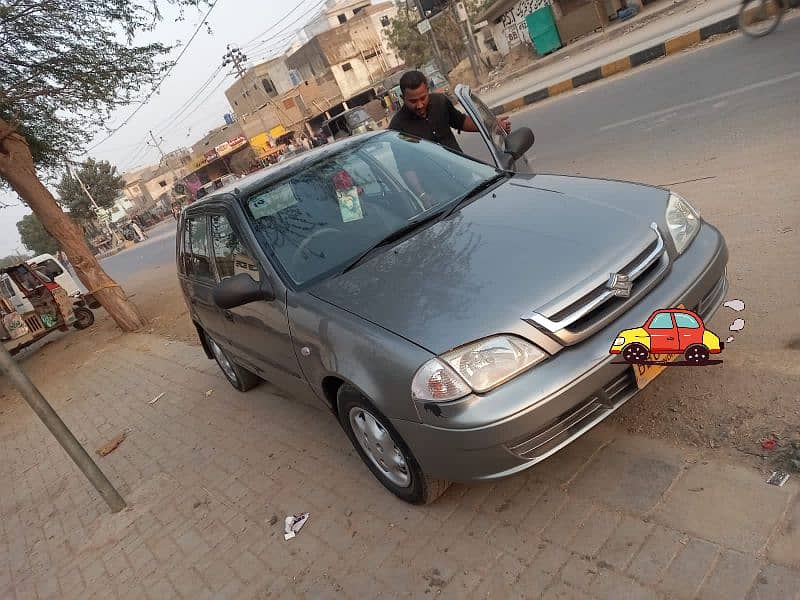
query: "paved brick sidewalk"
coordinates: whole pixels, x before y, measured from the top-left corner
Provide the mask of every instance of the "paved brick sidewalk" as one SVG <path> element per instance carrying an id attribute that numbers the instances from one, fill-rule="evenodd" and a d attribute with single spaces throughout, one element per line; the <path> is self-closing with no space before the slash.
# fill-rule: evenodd
<path id="1" fill-rule="evenodd" d="M 91 452 L 123 430 L 128 435 L 116 451 L 97 461 L 127 499 L 131 508 L 112 516 L 46 430 L 0 378 L 0 382 L 0 494 L 0 598 L 354 598 L 402 596 L 468 598 L 800 598 L 800 504 L 794 478 L 782 488 L 766 485 L 761 474 L 750 468 L 722 464 L 702 455 L 623 435 L 603 425 L 551 459 L 521 475 L 495 484 L 453 487 L 432 507 L 409 507 L 384 491 L 362 464 L 329 413 L 279 396 L 268 384 L 245 395 L 232 390 L 198 348 L 146 335 L 128 336 L 76 369 L 69 380 L 45 376 L 34 356 L 25 362 L 68 425 Z M 308 510 L 311 518 L 295 539 L 285 542 L 280 532 L 284 516 Z M 162 391 L 167 393 L 155 404 L 147 403 Z"/>

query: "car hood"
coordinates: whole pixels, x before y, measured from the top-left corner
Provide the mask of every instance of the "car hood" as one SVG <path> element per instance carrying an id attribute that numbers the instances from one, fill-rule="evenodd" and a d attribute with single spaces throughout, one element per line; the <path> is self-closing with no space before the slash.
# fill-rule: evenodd
<path id="1" fill-rule="evenodd" d="M 634 258 L 656 238 L 649 224 L 662 221 L 668 193 L 662 189 L 616 181 L 547 175 L 516 175 L 444 220 L 436 222 L 344 274 L 325 280 L 308 291 L 313 295 L 402 336 L 436 354 L 491 334 L 518 330 L 521 317 L 552 302 L 557 297 L 595 288 L 599 277 L 604 279 Z"/>

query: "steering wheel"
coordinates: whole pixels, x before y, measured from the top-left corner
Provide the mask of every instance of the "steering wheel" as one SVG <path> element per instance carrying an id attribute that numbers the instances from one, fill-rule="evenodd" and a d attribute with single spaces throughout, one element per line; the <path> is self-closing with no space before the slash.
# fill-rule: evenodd
<path id="1" fill-rule="evenodd" d="M 311 241 L 324 234 L 331 234 L 331 233 L 339 235 L 343 233 L 340 229 L 330 226 L 326 226 L 315 231 L 302 241 L 294 252 L 290 260 L 290 264 L 294 267 L 301 255 L 301 254 L 311 242 Z"/>

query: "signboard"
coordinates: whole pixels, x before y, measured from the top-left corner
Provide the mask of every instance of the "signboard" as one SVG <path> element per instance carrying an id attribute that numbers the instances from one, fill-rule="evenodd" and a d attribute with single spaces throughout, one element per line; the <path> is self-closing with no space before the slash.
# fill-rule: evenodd
<path id="1" fill-rule="evenodd" d="M 203 154 L 204 157 L 207 162 L 210 162 L 217 159 L 218 157 L 217 153 L 215 149 L 213 149 L 208 151 Z"/>
<path id="2" fill-rule="evenodd" d="M 218 156 L 222 156 L 226 154 L 231 150 L 229 142 L 225 141 L 214 148 L 214 150 Z"/>
<path id="3" fill-rule="evenodd" d="M 430 21 L 426 19 L 421 21 L 417 24 L 418 31 L 419 29 L 420 34 L 424 34 L 431 30 L 431 26 Z"/>

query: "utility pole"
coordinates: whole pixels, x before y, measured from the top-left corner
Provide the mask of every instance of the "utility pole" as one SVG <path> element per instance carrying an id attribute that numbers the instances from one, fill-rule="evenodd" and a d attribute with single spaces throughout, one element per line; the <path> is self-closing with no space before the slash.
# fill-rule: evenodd
<path id="1" fill-rule="evenodd" d="M 438 69 L 443 76 L 447 77 L 447 72 L 437 40 L 431 24 L 429 23 L 430 28 L 428 32 L 434 51 L 435 61 Z M 422 5 L 421 0 L 415 0 L 416 8 L 421 19 L 428 20 L 428 18 Z"/>
<path id="2" fill-rule="evenodd" d="M 99 217 L 98 213 L 100 209 L 93 197 L 77 173 L 77 171 L 72 168 L 72 164 L 67 157 L 67 168 L 69 172 L 79 183 L 86 196 L 90 201 Z M 103 221 L 110 236 L 113 243 L 119 243 L 118 237 L 111 227 L 110 223 Z"/>
<path id="3" fill-rule="evenodd" d="M 148 144 L 156 148 L 159 152 L 161 156 L 161 161 L 164 161 L 165 154 L 161 148 L 159 141 L 156 139 L 151 129 L 149 133 L 153 143 L 148 142 Z M 163 138 L 161 136 L 160 141 L 163 142 Z"/>
<path id="4" fill-rule="evenodd" d="M 0 370 L 5 372 L 30 406 L 98 492 L 113 512 L 118 512 L 126 507 L 125 501 L 62 420 L 38 389 L 14 360 L 3 345 L 0 349 Z"/>
<path id="5" fill-rule="evenodd" d="M 468 24 L 469 20 L 466 8 L 462 2 L 451 2 L 451 6 L 452 10 L 461 30 L 464 43 L 475 79 L 479 85 L 483 73 L 481 66 L 480 59 L 476 51 L 474 37 Z"/>
<path id="6" fill-rule="evenodd" d="M 233 65 L 238 78 L 243 81 L 244 96 L 248 99 L 250 107 L 251 113 L 257 116 L 261 124 L 263 130 L 265 134 L 269 135 L 269 130 L 264 121 L 260 111 L 257 111 L 252 99 L 248 94 L 248 89 L 249 85 L 245 77 L 246 71 L 244 64 L 247 59 L 246 55 L 242 53 L 240 49 L 236 47 L 232 47 L 228 44 L 227 51 L 223 56 L 222 66 Z"/>

